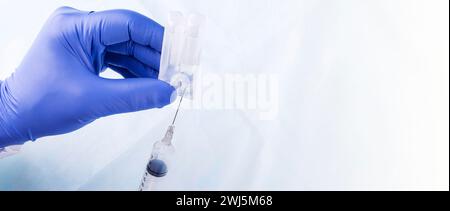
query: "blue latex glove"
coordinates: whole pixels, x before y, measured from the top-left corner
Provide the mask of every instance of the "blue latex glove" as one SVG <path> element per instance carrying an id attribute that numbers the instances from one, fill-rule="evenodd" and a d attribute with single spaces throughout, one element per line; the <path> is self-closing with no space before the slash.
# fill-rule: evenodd
<path id="1" fill-rule="evenodd" d="M 164 29 L 159 24 L 144 16 L 133 11 L 121 10 L 114 10 L 99 12 L 88 12 L 76 10 L 72 8 L 64 7 L 56 10 L 49 19 L 38 36 L 33 45 L 17 70 L 8 78 L 0 84 L 0 148 L 10 145 L 22 144 L 29 140 L 34 140 L 41 137 L 62 134 L 74 131 L 90 123 L 99 118 L 114 114 L 130 112 L 164 106 L 170 103 L 174 88 L 165 82 L 157 80 L 158 74 Z M 105 79 L 97 75 L 109 67 L 122 75 L 126 79 Z"/>

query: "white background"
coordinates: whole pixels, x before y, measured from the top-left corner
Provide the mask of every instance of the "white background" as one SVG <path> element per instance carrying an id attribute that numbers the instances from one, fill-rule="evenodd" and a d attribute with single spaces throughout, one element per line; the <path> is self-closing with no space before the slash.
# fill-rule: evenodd
<path id="1" fill-rule="evenodd" d="M 222 1 L 190 0 L 94 1 L 90 0 L 70 1 L 46 0 L 42 1 L 0 0 L 0 78 L 6 78 L 18 65 L 49 14 L 59 6 L 71 6 L 84 10 L 97 10 L 124 8 L 136 10 L 163 23 L 169 10 L 196 11 L 208 17 L 208 45 L 204 48 L 203 68 L 205 72 L 224 73 L 278 73 L 280 78 L 278 116 L 272 120 L 261 120 L 250 110 L 184 110 L 180 115 L 176 133 L 176 161 L 161 189 L 166 190 L 449 190 L 449 4 L 448 0 L 233 0 Z M 173 107 L 105 118 L 74 133 L 41 139 L 34 143 L 27 143 L 20 154 L 0 160 L 0 190 L 132 190 L 137 188 L 153 142 L 161 138 L 173 112 Z"/>

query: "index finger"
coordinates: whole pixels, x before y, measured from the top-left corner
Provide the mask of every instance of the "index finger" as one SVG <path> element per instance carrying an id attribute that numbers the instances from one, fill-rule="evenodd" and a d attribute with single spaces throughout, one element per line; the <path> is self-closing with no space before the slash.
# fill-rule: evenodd
<path id="1" fill-rule="evenodd" d="M 160 24 L 145 16 L 136 12 L 128 10 L 108 10 L 106 11 L 96 12 L 89 14 L 89 25 L 97 29 L 99 34 L 101 43 L 106 46 L 112 45 L 131 40 L 142 45 L 148 46 L 161 53 L 164 32 L 164 28 Z"/>

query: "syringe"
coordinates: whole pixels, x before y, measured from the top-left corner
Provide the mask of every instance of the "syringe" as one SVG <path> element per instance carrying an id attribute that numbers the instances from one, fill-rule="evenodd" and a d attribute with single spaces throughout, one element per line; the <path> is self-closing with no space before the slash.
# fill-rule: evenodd
<path id="1" fill-rule="evenodd" d="M 153 146 L 153 150 L 150 159 L 148 163 L 142 180 L 138 191 L 147 191 L 154 190 L 157 183 L 161 181 L 163 177 L 167 175 L 168 170 L 168 166 L 171 157 L 174 152 L 174 147 L 172 144 L 173 135 L 175 126 L 175 122 L 177 118 L 181 103 L 182 103 L 186 89 L 182 94 L 171 125 L 168 128 L 164 137 L 161 141 L 156 142 Z"/>

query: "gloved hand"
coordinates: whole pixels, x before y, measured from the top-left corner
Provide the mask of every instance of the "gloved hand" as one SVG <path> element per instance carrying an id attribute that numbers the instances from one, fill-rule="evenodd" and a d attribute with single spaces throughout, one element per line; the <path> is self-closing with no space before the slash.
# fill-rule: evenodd
<path id="1" fill-rule="evenodd" d="M 90 123 L 99 118 L 114 114 L 130 112 L 164 106 L 170 103 L 174 88 L 165 82 L 157 80 L 164 29 L 159 24 L 144 16 L 133 11 L 121 10 L 115 10 L 99 12 L 86 12 L 64 7 L 56 10 L 48 20 L 21 64 L 13 74 L 0 84 L 0 148 L 10 145 L 22 144 L 27 141 L 46 136 L 62 134 L 76 130 Z M 107 79 L 97 76 L 108 67 L 121 74 L 125 79 Z"/>

